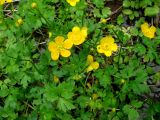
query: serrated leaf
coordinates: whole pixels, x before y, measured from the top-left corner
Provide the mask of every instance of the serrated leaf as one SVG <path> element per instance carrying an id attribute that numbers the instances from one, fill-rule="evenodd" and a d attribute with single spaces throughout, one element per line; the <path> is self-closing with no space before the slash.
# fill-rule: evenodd
<path id="1" fill-rule="evenodd" d="M 143 103 L 143 102 L 135 100 L 134 99 L 131 103 L 131 105 L 135 107 L 135 108 L 139 108 L 142 107 Z"/>
<path id="2" fill-rule="evenodd" d="M 64 98 L 59 98 L 57 106 L 59 109 L 65 112 L 74 108 L 76 107 L 68 100 L 62 99 Z"/>
<path id="3" fill-rule="evenodd" d="M 105 19 L 106 18 L 111 14 L 111 11 L 109 7 L 106 7 L 102 9 L 102 15 Z"/>

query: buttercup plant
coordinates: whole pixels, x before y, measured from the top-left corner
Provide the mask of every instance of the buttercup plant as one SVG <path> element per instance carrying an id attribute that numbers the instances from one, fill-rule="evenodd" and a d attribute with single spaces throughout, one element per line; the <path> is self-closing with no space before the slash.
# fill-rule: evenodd
<path id="1" fill-rule="evenodd" d="M 0 120 L 65 120 L 155 120 L 159 120 L 160 116 L 160 97 L 159 93 L 160 67 L 160 47 L 159 11 L 160 4 L 159 0 L 81 0 L 0 0 Z"/>

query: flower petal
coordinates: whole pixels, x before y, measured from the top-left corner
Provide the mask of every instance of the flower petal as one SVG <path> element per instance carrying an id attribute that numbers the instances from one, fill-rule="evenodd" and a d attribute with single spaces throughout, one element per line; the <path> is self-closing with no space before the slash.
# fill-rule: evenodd
<path id="1" fill-rule="evenodd" d="M 107 37 L 103 37 L 100 41 L 100 45 L 101 43 L 102 45 L 108 43 L 106 44 L 110 44 L 114 43 L 114 38 L 111 36 L 105 36 Z"/>
<path id="2" fill-rule="evenodd" d="M 64 41 L 63 47 L 66 49 L 70 49 L 73 45 L 73 43 L 71 39 L 68 39 Z"/>
<path id="3" fill-rule="evenodd" d="M 57 51 L 53 52 L 51 52 L 51 56 L 52 60 L 58 60 L 59 56 L 59 52 Z"/>
<path id="4" fill-rule="evenodd" d="M 48 49 L 50 52 L 55 51 L 57 50 L 57 46 L 56 46 L 55 42 L 51 41 L 50 43 L 49 41 L 48 48 Z"/>
<path id="5" fill-rule="evenodd" d="M 156 32 L 156 28 L 153 26 L 151 26 L 150 29 L 151 32 L 155 33 Z"/>
<path id="6" fill-rule="evenodd" d="M 57 36 L 55 39 L 55 43 L 58 45 L 62 45 L 64 40 L 64 37 L 62 36 Z"/>
<path id="7" fill-rule="evenodd" d="M 86 71 L 89 72 L 93 70 L 93 67 L 91 65 L 87 67 Z"/>
<path id="8" fill-rule="evenodd" d="M 80 32 L 80 28 L 77 26 L 76 26 L 72 28 L 72 32 Z"/>
<path id="9" fill-rule="evenodd" d="M 87 27 L 83 27 L 81 30 L 81 32 L 82 36 L 86 38 L 87 36 Z"/>
<path id="10" fill-rule="evenodd" d="M 110 51 L 105 51 L 104 54 L 108 57 L 112 55 L 112 52 Z"/>
<path id="11" fill-rule="evenodd" d="M 92 55 L 88 55 L 87 58 L 87 64 L 91 64 L 93 61 L 93 56 Z"/>
<path id="12" fill-rule="evenodd" d="M 65 50 L 61 50 L 60 53 L 63 57 L 68 57 L 72 54 L 71 53 L 69 50 L 63 49 Z"/>
<path id="13" fill-rule="evenodd" d="M 97 47 L 97 51 L 100 53 L 104 53 L 104 50 L 103 50 L 101 45 L 98 45 Z"/>
<path id="14" fill-rule="evenodd" d="M 98 69 L 99 67 L 99 63 L 97 62 L 92 62 L 92 64 L 91 65 L 94 70 Z"/>
<path id="15" fill-rule="evenodd" d="M 117 51 L 118 47 L 116 43 L 115 43 L 111 45 L 111 50 L 113 51 Z"/>

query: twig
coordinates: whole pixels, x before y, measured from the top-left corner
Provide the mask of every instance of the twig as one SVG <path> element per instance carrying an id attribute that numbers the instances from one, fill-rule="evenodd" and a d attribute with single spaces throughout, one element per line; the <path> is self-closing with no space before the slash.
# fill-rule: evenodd
<path id="1" fill-rule="evenodd" d="M 22 102 L 32 109 L 35 110 L 35 108 L 26 102 L 24 101 Z"/>

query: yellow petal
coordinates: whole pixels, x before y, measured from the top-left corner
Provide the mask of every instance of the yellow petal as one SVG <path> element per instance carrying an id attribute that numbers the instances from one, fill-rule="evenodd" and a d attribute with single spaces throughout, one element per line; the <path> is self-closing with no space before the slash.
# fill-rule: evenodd
<path id="1" fill-rule="evenodd" d="M 94 70 L 98 69 L 99 67 L 99 63 L 97 62 L 92 62 L 91 65 Z"/>
<path id="2" fill-rule="evenodd" d="M 151 32 L 155 33 L 156 32 L 156 28 L 153 26 L 151 26 L 150 29 Z"/>
<path id="3" fill-rule="evenodd" d="M 60 53 L 63 57 L 68 57 L 72 54 L 71 53 L 69 50 L 63 49 L 65 50 L 61 50 Z"/>
<path id="4" fill-rule="evenodd" d="M 86 37 L 87 35 L 87 27 L 83 27 L 81 30 L 81 32 L 82 36 Z"/>
<path id="5" fill-rule="evenodd" d="M 100 41 L 100 45 L 101 43 L 102 45 L 108 43 L 106 44 L 110 44 L 114 43 L 114 38 L 111 36 L 105 36 L 107 37 L 103 37 Z"/>
<path id="6" fill-rule="evenodd" d="M 92 55 L 88 55 L 87 58 L 87 64 L 91 64 L 93 61 L 93 56 Z"/>
<path id="7" fill-rule="evenodd" d="M 108 57 L 112 55 L 112 52 L 110 51 L 105 51 L 104 54 Z"/>
<path id="8" fill-rule="evenodd" d="M 59 56 L 59 52 L 57 51 L 53 52 L 51 52 L 51 56 L 52 60 L 58 60 Z"/>
<path id="9" fill-rule="evenodd" d="M 62 45 L 64 40 L 64 37 L 62 36 L 57 36 L 55 39 L 55 43 L 58 45 Z"/>
<path id="10" fill-rule="evenodd" d="M 76 34 L 78 35 L 73 35 L 73 43 L 74 45 L 78 45 L 82 44 L 85 40 L 86 39 L 82 36 L 80 35 L 82 34 Z"/>
<path id="11" fill-rule="evenodd" d="M 63 47 L 66 49 L 70 49 L 73 45 L 73 43 L 71 39 L 68 39 L 64 41 Z"/>
<path id="12" fill-rule="evenodd" d="M 111 45 L 111 50 L 113 51 L 117 51 L 118 48 L 117 43 L 116 45 L 115 43 Z"/>
<path id="13" fill-rule="evenodd" d="M 70 2 L 71 7 L 72 6 L 76 6 L 76 2 Z"/>
<path id="14" fill-rule="evenodd" d="M 93 67 L 91 65 L 87 67 L 86 71 L 89 72 L 93 70 Z"/>
<path id="15" fill-rule="evenodd" d="M 148 31 L 149 27 L 149 26 L 147 22 L 143 23 L 141 26 L 141 30 L 143 33 L 146 32 L 147 29 Z"/>
<path id="16" fill-rule="evenodd" d="M 101 45 L 98 45 L 97 47 L 97 51 L 100 53 L 104 53 L 104 50 L 103 50 Z"/>
<path id="17" fill-rule="evenodd" d="M 7 2 L 12 2 L 12 0 L 7 0 Z"/>
<path id="18" fill-rule="evenodd" d="M 72 32 L 80 32 L 80 28 L 78 26 L 74 26 L 76 27 L 73 27 Z"/>
<path id="19" fill-rule="evenodd" d="M 48 49 L 50 52 L 55 51 L 57 50 L 57 46 L 56 46 L 55 42 L 51 41 L 50 43 L 49 41 L 48 48 Z"/>

